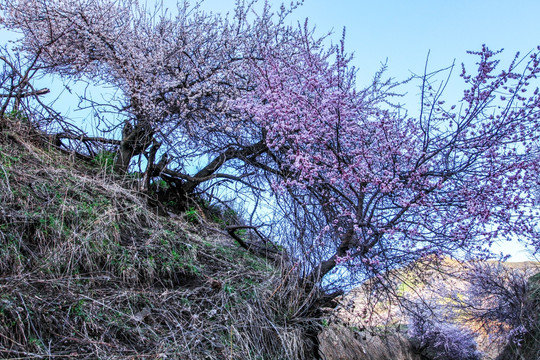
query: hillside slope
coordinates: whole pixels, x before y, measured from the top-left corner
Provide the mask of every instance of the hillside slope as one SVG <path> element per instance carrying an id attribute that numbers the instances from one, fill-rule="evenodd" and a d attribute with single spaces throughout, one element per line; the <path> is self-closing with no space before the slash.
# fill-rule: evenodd
<path id="1" fill-rule="evenodd" d="M 140 358 L 159 359 L 279 359 L 310 358 L 305 332 L 316 320 L 302 318 L 300 309 L 305 301 L 292 279 L 285 283 L 280 264 L 252 254 L 236 245 L 218 224 L 205 222 L 194 209 L 188 217 L 181 214 L 157 215 L 157 209 L 149 205 L 146 196 L 126 187 L 126 179 L 115 178 L 104 163 L 83 160 L 73 154 L 67 154 L 48 144 L 45 137 L 34 130 L 28 120 L 4 119 L 0 122 L 0 359 L 37 358 L 118 359 Z"/>
<path id="2" fill-rule="evenodd" d="M 387 294 L 374 292 L 370 286 L 378 286 L 376 281 L 371 285 L 367 283 L 353 290 L 345 296 L 343 303 L 348 305 L 339 309 L 338 316 L 350 326 L 361 329 L 369 329 L 373 331 L 379 331 L 398 330 L 405 334 L 410 323 L 411 304 L 417 303 L 446 304 L 445 311 L 448 316 L 452 313 L 456 298 L 463 299 L 470 284 L 463 275 L 474 270 L 473 262 L 462 262 L 446 258 L 437 264 L 429 262 L 414 265 L 393 271 L 385 275 L 389 284 L 393 284 L 393 288 L 387 288 Z M 481 358 L 487 360 L 494 359 L 503 360 L 536 359 L 535 355 L 522 357 L 515 354 L 523 354 L 529 348 L 538 350 L 540 342 L 538 331 L 533 331 L 525 337 L 526 346 L 520 348 L 508 343 L 507 339 L 498 334 L 491 333 L 478 322 L 473 321 L 463 313 L 458 318 L 457 324 L 473 334 L 481 354 Z M 503 269 L 510 271 L 519 271 L 525 280 L 533 274 L 538 274 L 530 279 L 530 288 L 531 296 L 535 296 L 538 291 L 533 279 L 537 279 L 540 271 L 540 263 L 530 261 L 526 262 L 509 262 L 501 263 Z M 488 262 L 483 264 L 500 265 L 496 262 Z M 535 309 L 539 309 L 540 302 L 536 301 Z M 503 353 L 511 354 L 506 357 L 499 357 Z"/>

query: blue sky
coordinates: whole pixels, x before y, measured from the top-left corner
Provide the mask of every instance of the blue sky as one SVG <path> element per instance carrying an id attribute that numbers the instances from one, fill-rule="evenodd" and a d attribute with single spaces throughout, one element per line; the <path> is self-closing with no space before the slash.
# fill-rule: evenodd
<path id="1" fill-rule="evenodd" d="M 349 51 L 355 52 L 355 63 L 360 69 L 360 80 L 369 80 L 380 64 L 388 59 L 389 74 L 398 78 L 406 78 L 411 72 L 422 73 L 427 53 L 431 50 L 430 57 L 431 68 L 435 69 L 450 65 L 455 58 L 458 63 L 472 58 L 466 55 L 466 50 L 478 50 L 484 43 L 493 49 L 505 49 L 504 54 L 506 58 L 511 58 L 517 50 L 526 53 L 540 44 L 540 25 L 538 19 L 540 12 L 540 0 L 524 0 L 507 1 L 493 0 L 415 0 L 381 0 L 377 1 L 353 0 L 305 0 L 303 5 L 295 12 L 293 18 L 302 21 L 307 17 L 312 25 L 316 25 L 321 34 L 329 30 L 334 29 L 334 40 L 339 40 L 343 27 L 347 27 L 346 46 Z M 207 0 L 205 7 L 217 12 L 231 9 L 235 0 Z M 269 0 L 270 4 L 278 6 L 283 1 Z"/>
<path id="2" fill-rule="evenodd" d="M 388 67 L 387 74 L 399 80 L 409 77 L 413 73 L 422 74 L 428 50 L 430 54 L 429 69 L 434 70 L 451 65 L 454 59 L 458 65 L 463 61 L 471 63 L 475 59 L 466 53 L 467 50 L 477 50 L 485 43 L 493 50 L 505 48 L 501 58 L 506 65 L 511 61 L 515 52 L 520 51 L 524 54 L 540 45 L 540 23 L 538 19 L 540 12 L 540 0 L 455 0 L 449 1 L 437 0 L 423 1 L 389 0 L 370 1 L 360 0 L 305 0 L 303 5 L 292 16 L 291 21 L 302 21 L 307 17 L 311 26 L 316 26 L 319 34 L 334 30 L 332 41 L 339 41 L 344 26 L 346 30 L 346 50 L 355 53 L 354 65 L 359 69 L 358 85 L 366 85 L 383 62 L 387 61 Z M 235 0 L 206 0 L 202 7 L 215 12 L 226 12 L 233 9 Z M 459 97 L 461 90 L 458 76 L 459 68 L 455 71 L 454 84 L 447 89 L 451 97 Z M 519 252 L 519 245 L 504 246 L 504 251 L 510 251 L 515 255 L 514 260 L 525 260 L 525 254 Z M 412 88 L 407 100 L 412 113 L 417 107 L 416 89 Z M 165 6 L 175 7 L 176 0 L 164 0 Z M 271 5 L 278 7 L 283 1 L 269 0 Z M 6 33 L 1 31 L 2 44 L 7 38 Z"/>

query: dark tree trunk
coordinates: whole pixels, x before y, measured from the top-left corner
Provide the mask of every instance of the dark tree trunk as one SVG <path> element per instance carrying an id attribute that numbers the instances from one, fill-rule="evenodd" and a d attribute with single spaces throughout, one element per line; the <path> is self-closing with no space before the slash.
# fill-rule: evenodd
<path id="1" fill-rule="evenodd" d="M 129 121 L 126 121 L 122 133 L 122 138 L 115 162 L 115 170 L 121 174 L 126 174 L 128 171 L 130 162 L 133 157 L 141 154 L 153 143 L 153 131 L 150 125 L 143 121 L 138 122 L 134 128 Z"/>

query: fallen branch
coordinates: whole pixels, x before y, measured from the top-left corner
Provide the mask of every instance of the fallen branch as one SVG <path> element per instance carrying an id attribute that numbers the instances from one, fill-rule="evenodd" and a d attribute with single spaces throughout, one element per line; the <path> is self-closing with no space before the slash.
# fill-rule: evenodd
<path id="1" fill-rule="evenodd" d="M 263 235 L 259 231 L 256 227 L 247 225 L 235 225 L 226 227 L 225 229 L 232 238 L 243 248 L 257 256 L 263 256 L 270 259 L 274 261 L 281 260 L 283 256 L 283 252 L 274 244 Z M 247 242 L 237 235 L 236 231 L 241 229 L 250 229 L 254 231 L 263 241 L 266 246 L 262 246 L 257 244 Z M 269 248 L 267 244 L 272 244 L 273 249 Z"/>

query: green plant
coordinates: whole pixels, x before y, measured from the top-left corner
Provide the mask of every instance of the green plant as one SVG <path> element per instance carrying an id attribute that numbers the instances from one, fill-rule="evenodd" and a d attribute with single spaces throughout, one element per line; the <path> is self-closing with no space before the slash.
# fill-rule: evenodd
<path id="1" fill-rule="evenodd" d="M 1 147 L 0 150 L 0 162 L 4 167 L 9 168 L 13 166 L 13 163 L 17 163 L 21 160 L 21 156 L 16 156 L 10 155 L 2 151 Z M 5 171 L 6 170 L 2 171 L 5 172 Z"/>
<path id="2" fill-rule="evenodd" d="M 152 184 L 156 186 L 156 188 L 167 189 L 169 188 L 169 186 L 167 182 L 162 179 L 160 179 L 156 181 Z"/>
<path id="3" fill-rule="evenodd" d="M 72 308 L 71 308 L 74 315 L 80 317 L 84 319 L 86 319 L 87 316 L 84 310 L 84 308 L 86 301 L 83 299 L 81 299 L 73 305 Z"/>
<path id="4" fill-rule="evenodd" d="M 37 338 L 33 336 L 30 336 L 28 339 L 28 344 L 32 346 L 34 346 L 38 348 L 43 348 L 45 347 L 41 339 Z"/>
<path id="5" fill-rule="evenodd" d="M 199 216 L 197 211 L 194 207 L 190 207 L 185 213 L 186 217 L 186 220 L 191 223 L 198 223 L 198 220 Z"/>
<path id="6" fill-rule="evenodd" d="M 181 304 L 185 306 L 190 306 L 191 304 L 190 300 L 186 297 L 182 297 L 180 300 Z"/>
<path id="7" fill-rule="evenodd" d="M 247 234 L 247 229 L 240 229 L 236 230 L 236 233 L 240 238 L 245 239 L 245 235 Z"/>
<path id="8" fill-rule="evenodd" d="M 23 110 L 12 109 L 9 113 L 6 114 L 6 118 L 11 119 L 9 120 L 24 121 L 28 121 L 28 117 Z"/>
<path id="9" fill-rule="evenodd" d="M 225 283 L 223 287 L 223 291 L 230 295 L 231 295 L 236 292 L 236 290 L 234 286 L 228 283 Z"/>
<path id="10" fill-rule="evenodd" d="M 116 154 L 113 152 L 102 150 L 104 151 L 100 151 L 92 160 L 92 164 L 93 163 L 96 165 L 101 169 L 108 172 L 112 172 L 114 166 Z"/>

